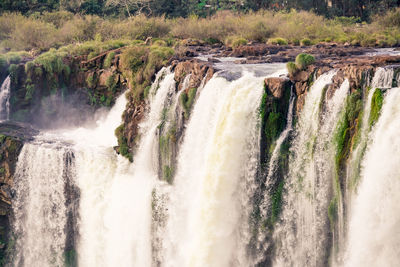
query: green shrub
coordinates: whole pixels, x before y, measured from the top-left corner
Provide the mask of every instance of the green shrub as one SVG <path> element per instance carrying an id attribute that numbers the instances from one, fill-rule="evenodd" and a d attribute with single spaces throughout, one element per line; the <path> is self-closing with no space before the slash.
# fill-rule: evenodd
<path id="1" fill-rule="evenodd" d="M 124 129 L 124 124 L 122 124 L 117 128 L 115 130 L 115 136 L 117 137 L 118 143 L 118 152 L 123 156 L 127 158 L 132 162 L 133 160 L 132 154 L 130 151 L 127 141 L 126 137 L 124 135 L 125 127 Z"/>
<path id="2" fill-rule="evenodd" d="M 50 77 L 54 74 L 58 74 L 62 73 L 65 68 L 65 63 L 64 65 L 63 60 L 67 55 L 67 53 L 63 52 L 56 51 L 55 49 L 51 49 L 47 52 L 42 54 L 33 61 L 33 63 L 37 65 L 41 65 L 45 71 L 48 75 L 48 77 Z"/>
<path id="3" fill-rule="evenodd" d="M 295 63 L 293 62 L 288 62 L 286 65 L 288 71 L 290 75 L 295 75 L 298 71 L 298 69 Z"/>
<path id="4" fill-rule="evenodd" d="M 315 62 L 315 58 L 311 55 L 303 53 L 297 55 L 295 62 L 296 66 L 299 70 L 303 70 L 308 66 L 314 63 Z"/>
<path id="5" fill-rule="evenodd" d="M 5 55 L 0 54 L 0 71 L 7 66 L 8 62 L 7 64 L 7 59 Z"/>
<path id="6" fill-rule="evenodd" d="M 10 52 L 5 55 L 5 56 L 7 59 L 8 64 L 16 64 L 20 63 L 20 62 L 22 58 L 20 54 L 16 52 Z"/>
<path id="7" fill-rule="evenodd" d="M 112 59 L 113 60 L 115 56 L 115 52 L 111 52 L 107 54 L 104 60 L 103 64 L 103 68 L 110 68 L 112 63 Z"/>
<path id="8" fill-rule="evenodd" d="M 11 82 L 16 84 L 18 81 L 18 66 L 15 64 L 11 64 L 8 69 L 9 75 L 10 73 Z"/>
<path id="9" fill-rule="evenodd" d="M 312 45 L 312 41 L 308 38 L 305 38 L 301 40 L 300 43 L 302 46 L 308 46 Z"/>
<path id="10" fill-rule="evenodd" d="M 28 74 L 32 73 L 33 69 L 34 71 L 35 65 L 33 62 L 34 61 L 30 61 L 26 63 L 25 66 L 25 73 Z"/>
<path id="11" fill-rule="evenodd" d="M 95 75 L 92 73 L 91 75 L 90 73 L 86 79 L 86 83 L 89 88 L 94 88 L 96 85 Z"/>
<path id="12" fill-rule="evenodd" d="M 288 45 L 288 43 L 286 39 L 282 38 L 272 38 L 268 40 L 268 44 L 277 45 Z"/>
<path id="13" fill-rule="evenodd" d="M 234 48 L 236 48 L 243 45 L 245 45 L 249 42 L 246 39 L 242 38 L 238 38 L 234 40 L 233 39 L 232 46 Z"/>
<path id="14" fill-rule="evenodd" d="M 197 90 L 197 88 L 192 88 L 187 91 L 189 92 L 182 92 L 180 96 L 180 100 L 181 104 L 184 109 L 184 115 L 186 119 L 189 118 L 190 113 L 193 105 Z"/>
<path id="15" fill-rule="evenodd" d="M 26 87 L 25 101 L 26 99 L 27 101 L 32 99 L 35 89 L 35 85 L 33 84 L 27 84 Z"/>
<path id="16" fill-rule="evenodd" d="M 109 76 L 106 81 L 106 86 L 108 90 L 109 91 L 114 93 L 116 85 L 116 78 L 115 74 L 113 74 Z"/>

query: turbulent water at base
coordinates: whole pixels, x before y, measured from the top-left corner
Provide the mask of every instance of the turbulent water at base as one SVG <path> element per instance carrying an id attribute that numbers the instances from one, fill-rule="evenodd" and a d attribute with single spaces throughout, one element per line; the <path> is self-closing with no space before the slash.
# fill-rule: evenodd
<path id="1" fill-rule="evenodd" d="M 4 81 L 0 89 L 0 121 L 9 119 L 9 114 L 10 104 L 9 99 L 10 101 L 10 86 L 11 80 L 9 75 Z"/>

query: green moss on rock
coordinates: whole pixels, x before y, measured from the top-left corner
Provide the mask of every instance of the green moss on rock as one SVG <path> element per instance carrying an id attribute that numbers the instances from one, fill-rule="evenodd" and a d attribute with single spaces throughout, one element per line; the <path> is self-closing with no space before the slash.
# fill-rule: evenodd
<path id="1" fill-rule="evenodd" d="M 382 109 L 383 101 L 383 93 L 381 89 L 376 89 L 373 94 L 371 102 L 371 109 L 368 123 L 369 123 L 370 128 L 371 127 L 375 124 L 379 117 L 381 109 Z"/>

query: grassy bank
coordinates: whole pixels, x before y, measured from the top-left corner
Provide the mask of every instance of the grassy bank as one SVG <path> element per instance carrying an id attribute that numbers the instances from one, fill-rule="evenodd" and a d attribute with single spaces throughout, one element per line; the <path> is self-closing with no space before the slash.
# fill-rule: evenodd
<path id="1" fill-rule="evenodd" d="M 161 38 L 169 42 L 190 38 L 199 40 L 209 43 L 223 43 L 231 46 L 245 41 L 266 42 L 273 44 L 309 45 L 324 42 L 348 43 L 353 45 L 386 47 L 400 45 L 400 8 L 389 12 L 382 16 L 374 18 L 371 23 L 358 23 L 358 19 L 340 17 L 332 19 L 327 19 L 310 12 L 303 11 L 299 12 L 295 11 L 287 12 L 260 11 L 255 13 L 237 14 L 227 11 L 220 12 L 210 18 L 200 18 L 194 15 L 188 18 L 168 19 L 161 17 L 136 16 L 128 19 L 107 19 L 90 15 L 82 16 L 62 11 L 27 17 L 17 13 L 5 13 L 0 16 L 0 52 L 25 50 L 37 53 L 50 49 L 76 43 L 95 40 L 102 41 L 123 39 L 124 40 L 144 40 L 148 37 Z"/>

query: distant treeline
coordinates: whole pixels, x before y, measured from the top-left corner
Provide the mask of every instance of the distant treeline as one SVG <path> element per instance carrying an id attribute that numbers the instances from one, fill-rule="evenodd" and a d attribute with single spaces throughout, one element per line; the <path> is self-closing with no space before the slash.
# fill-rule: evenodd
<path id="1" fill-rule="evenodd" d="M 262 10 L 287 11 L 293 9 L 311 11 L 329 18 L 340 16 L 355 17 L 363 21 L 368 21 L 372 15 L 385 12 L 393 8 L 400 6 L 400 0 L 0 0 L 0 13 L 5 12 L 19 12 L 26 15 L 63 10 L 78 14 L 96 15 L 104 17 L 117 17 L 121 18 L 141 14 L 156 16 L 160 16 L 164 15 L 168 18 L 181 17 L 187 17 L 191 15 L 197 15 L 201 17 L 212 15 L 221 10 L 230 10 L 236 12 L 245 12 Z"/>

